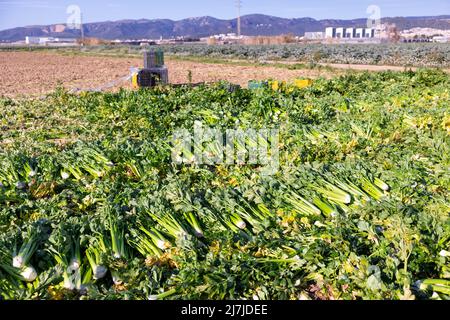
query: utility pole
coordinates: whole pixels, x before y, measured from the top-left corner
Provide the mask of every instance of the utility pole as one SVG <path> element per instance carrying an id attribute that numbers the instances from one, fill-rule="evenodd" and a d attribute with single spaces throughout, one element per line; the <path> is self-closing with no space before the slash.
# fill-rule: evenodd
<path id="1" fill-rule="evenodd" d="M 84 33 L 83 20 L 83 16 L 81 12 L 80 15 L 80 22 L 81 38 L 81 46 L 84 46 Z"/>
<path id="2" fill-rule="evenodd" d="M 236 0 L 237 9 L 238 9 L 237 26 L 237 30 L 238 38 L 240 38 L 241 34 L 241 16 L 242 0 Z"/>

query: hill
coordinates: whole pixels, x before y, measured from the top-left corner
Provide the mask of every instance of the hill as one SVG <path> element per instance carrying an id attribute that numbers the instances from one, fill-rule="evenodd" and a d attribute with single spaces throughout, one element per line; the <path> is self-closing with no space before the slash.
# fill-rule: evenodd
<path id="1" fill-rule="evenodd" d="M 149 19 L 109 21 L 85 24 L 84 28 L 86 37 L 96 37 L 106 39 L 140 39 L 145 38 L 156 39 L 162 37 L 167 38 L 179 36 L 196 37 L 203 37 L 215 34 L 236 32 L 237 19 L 223 20 L 208 16 L 201 17 L 189 18 L 177 21 L 166 19 Z M 312 18 L 298 18 L 290 19 L 258 14 L 242 16 L 242 32 L 246 35 L 277 35 L 291 33 L 301 36 L 310 31 L 321 31 L 330 26 L 355 27 L 364 27 L 367 19 L 340 20 L 334 19 L 317 20 Z M 52 24 L 54 25 L 21 27 L 0 31 L 0 41 L 16 41 L 23 40 L 27 36 L 55 37 L 70 38 L 79 37 L 79 30 L 68 29 L 64 24 Z M 383 22 L 395 23 L 400 30 L 408 29 L 417 27 L 443 29 L 450 29 L 450 14 L 445 16 L 423 17 L 402 17 L 384 18 Z"/>

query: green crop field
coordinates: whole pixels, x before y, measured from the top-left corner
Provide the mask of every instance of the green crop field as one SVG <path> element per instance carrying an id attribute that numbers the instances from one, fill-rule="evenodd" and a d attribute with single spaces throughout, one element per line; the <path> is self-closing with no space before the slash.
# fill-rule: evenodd
<path id="1" fill-rule="evenodd" d="M 60 89 L 43 99 L 25 100 L 0 99 L 0 297 L 4 299 L 414 299 L 450 299 L 450 76 L 442 71 L 421 70 L 416 72 L 357 73 L 329 80 L 319 79 L 305 89 L 283 86 L 277 88 L 241 89 L 226 83 L 204 86 L 160 87 L 150 90 L 71 94 Z M 172 161 L 173 133 L 180 129 L 192 130 L 196 123 L 223 131 L 230 129 L 277 129 L 279 133 L 279 169 L 271 175 L 264 175 L 259 164 L 182 164 Z"/>
<path id="2" fill-rule="evenodd" d="M 262 62 L 269 61 L 290 61 L 313 64 L 320 63 L 355 64 L 378 65 L 385 65 L 409 67 L 450 68 L 450 45 L 446 43 L 400 43 L 396 44 L 296 44 L 274 45 L 215 45 L 195 44 L 161 45 L 155 47 L 165 52 L 168 56 L 178 58 L 200 57 L 209 61 L 216 59 L 236 59 Z M 143 48 L 138 46 L 110 45 L 101 45 L 79 48 L 24 47 L 20 50 L 48 51 L 72 54 L 94 54 L 114 56 L 140 56 Z M 0 47 L 0 51 L 18 51 L 18 47 Z"/>
<path id="3" fill-rule="evenodd" d="M 367 64 L 368 65 L 387 65 L 417 67 L 450 67 L 450 44 L 444 44 L 434 43 L 404 44 L 398 44 L 304 44 L 270 45 L 215 45 L 211 46 L 203 45 L 176 45 L 162 46 L 162 49 L 169 54 L 195 56 L 217 58 L 232 58 L 262 60 L 289 60 L 313 63 Z"/>

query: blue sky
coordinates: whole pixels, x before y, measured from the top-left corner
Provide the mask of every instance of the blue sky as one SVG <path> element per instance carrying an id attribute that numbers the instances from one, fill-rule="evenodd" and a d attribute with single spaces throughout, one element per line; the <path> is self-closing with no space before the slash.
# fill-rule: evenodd
<path id="1" fill-rule="evenodd" d="M 126 1 L 112 0 L 41 0 L 37 1 L 7 0 L 0 0 L 0 30 L 20 26 L 42 24 L 65 23 L 68 17 L 66 10 L 69 5 L 75 4 L 81 8 L 85 22 L 91 22 L 111 20 L 147 18 L 160 18 L 181 19 L 189 17 L 208 15 L 220 18 L 232 18 L 236 16 L 235 0 L 145 0 L 130 0 Z M 450 0 L 312 0 L 306 1 L 298 0 L 243 0 L 242 14 L 259 13 L 291 18 L 296 17 L 311 17 L 319 19 L 328 18 L 358 18 L 367 17 L 366 9 L 370 4 L 378 5 L 381 9 L 381 16 L 410 16 L 450 14 Z"/>

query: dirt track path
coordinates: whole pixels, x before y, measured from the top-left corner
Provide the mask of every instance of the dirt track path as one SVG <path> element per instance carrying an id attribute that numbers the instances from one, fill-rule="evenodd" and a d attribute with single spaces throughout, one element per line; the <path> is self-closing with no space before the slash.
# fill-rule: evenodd
<path id="1" fill-rule="evenodd" d="M 322 64 L 320 65 L 327 66 L 337 69 L 344 69 L 348 70 L 365 71 L 377 72 L 386 71 L 404 71 L 405 69 L 415 71 L 419 69 L 420 68 L 414 67 L 407 67 L 395 66 L 373 65 L 368 65 L 348 64 Z M 450 69 L 441 69 L 445 72 L 450 73 Z"/>
<path id="2" fill-rule="evenodd" d="M 336 69 L 340 69 L 360 71 L 382 72 L 383 71 L 404 71 L 405 69 L 415 71 L 420 68 L 414 67 L 391 66 L 385 65 L 377 65 L 355 64 L 346 64 L 324 63 L 319 63 L 319 65 Z M 289 61 L 268 61 L 269 64 L 296 64 L 299 62 Z M 446 72 L 450 74 L 450 69 L 441 69 Z"/>
<path id="3" fill-rule="evenodd" d="M 339 64 L 321 63 L 321 65 L 339 69 L 355 70 L 360 71 L 370 71 L 374 72 L 389 71 L 404 71 L 405 69 L 404 67 L 394 66 L 371 65 L 367 65 L 347 64 Z M 413 68 L 406 68 L 414 71 L 418 69 L 419 68 L 411 67 Z"/>

